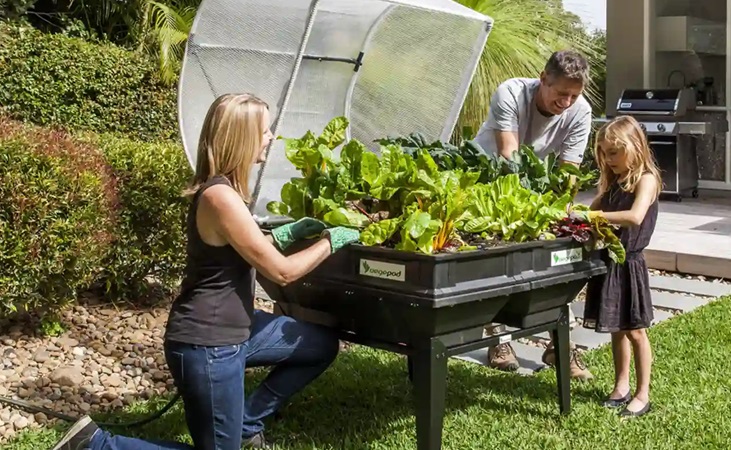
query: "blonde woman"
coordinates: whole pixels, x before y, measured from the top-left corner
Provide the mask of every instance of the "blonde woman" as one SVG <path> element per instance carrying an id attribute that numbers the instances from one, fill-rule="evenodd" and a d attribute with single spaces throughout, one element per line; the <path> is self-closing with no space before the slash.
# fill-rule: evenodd
<path id="1" fill-rule="evenodd" d="M 198 149 L 197 165 L 192 185 L 184 192 L 192 199 L 187 220 L 187 265 L 180 295 L 173 303 L 167 325 L 164 348 L 167 363 L 184 403 L 186 422 L 195 447 L 179 443 L 150 443 L 137 439 L 111 435 L 100 429 L 88 416 L 78 420 L 53 450 L 135 450 L 157 449 L 238 450 L 244 445 L 251 448 L 269 448 L 264 439 L 262 420 L 274 413 L 289 399 L 325 371 L 336 357 L 339 347 L 338 337 L 328 329 L 254 309 L 254 292 L 256 271 L 283 286 L 307 274 L 337 250 L 358 240 L 358 231 L 340 227 L 326 229 L 324 224 L 314 219 L 304 219 L 275 229 L 269 237 L 262 233 L 247 207 L 249 175 L 254 164 L 264 161 L 266 149 L 272 138 L 268 105 L 250 94 L 228 94 L 215 99 L 203 123 Z M 244 395 L 244 368 L 253 366 L 274 366 L 266 378 L 246 399 Z M 322 238 L 306 249 L 287 257 L 279 252 L 298 239 L 319 234 Z"/>
<path id="2" fill-rule="evenodd" d="M 598 131 L 596 141 L 596 158 L 600 172 L 599 193 L 590 206 L 591 211 L 578 213 L 588 220 L 597 216 L 603 217 L 609 222 L 620 226 L 619 237 L 626 251 L 626 261 L 621 265 L 608 260 L 608 274 L 590 280 L 587 287 L 584 327 L 611 334 L 615 373 L 614 389 L 604 402 L 604 406 L 612 408 L 624 407 L 619 415 L 626 417 L 638 417 L 650 410 L 649 394 L 652 353 L 646 330 L 652 323 L 653 313 L 648 270 L 643 254 L 652 237 L 658 214 L 658 200 L 662 185 L 662 180 L 643 131 L 633 117 L 619 117 L 606 124 Z M 630 392 L 630 359 L 634 352 L 637 386 L 633 397 Z"/>

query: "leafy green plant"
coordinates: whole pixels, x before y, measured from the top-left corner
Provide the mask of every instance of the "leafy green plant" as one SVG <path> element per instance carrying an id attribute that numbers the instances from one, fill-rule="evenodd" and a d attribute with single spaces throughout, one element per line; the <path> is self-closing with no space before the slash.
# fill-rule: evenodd
<path id="1" fill-rule="evenodd" d="M 111 247 L 104 261 L 104 266 L 97 279 L 108 299 L 136 300 L 140 296 L 148 293 L 155 283 L 168 293 L 178 286 L 185 264 L 185 220 L 188 202 L 180 195 L 192 173 L 181 146 L 173 143 L 147 143 L 134 141 L 114 135 L 85 136 L 92 145 L 99 147 L 116 178 L 118 198 L 117 222 Z"/>
<path id="2" fill-rule="evenodd" d="M 442 170 L 450 170 L 457 169 L 469 171 L 476 171 L 480 173 L 479 182 L 486 183 L 494 181 L 500 177 L 509 174 L 519 174 L 521 185 L 538 193 L 554 192 L 559 195 L 569 192 L 575 196 L 578 191 L 595 183 L 596 175 L 593 171 L 583 170 L 567 163 L 560 164 L 555 154 L 549 154 L 544 160 L 538 157 L 532 147 L 524 145 L 507 159 L 498 154 L 487 154 L 474 140 L 466 140 L 458 147 L 452 144 L 438 141 L 428 143 L 421 133 L 414 133 L 403 137 L 389 137 L 377 140 L 380 145 L 398 145 L 408 154 L 415 157 L 421 149 L 426 149 Z"/>
<path id="3" fill-rule="evenodd" d="M 558 198 L 553 192 L 537 193 L 523 186 L 517 174 L 510 174 L 501 177 L 490 183 L 476 186 L 472 191 L 472 197 L 469 208 L 471 219 L 464 224 L 463 230 L 469 233 L 482 233 L 490 237 L 497 237 L 507 241 L 521 242 L 543 238 L 551 239 L 555 237 L 547 232 L 552 224 L 567 215 L 567 208 L 573 198 L 569 192 Z"/>
<path id="4" fill-rule="evenodd" d="M 589 223 L 573 219 L 569 217 L 566 217 L 554 224 L 554 231 L 557 236 L 570 236 L 580 242 L 590 242 L 593 249 L 599 250 L 606 249 L 610 258 L 617 263 L 623 263 L 626 258 L 626 253 L 623 245 L 620 239 L 615 232 L 618 227 L 611 224 L 604 217 L 595 217 Z M 586 205 L 578 204 L 571 207 L 577 211 L 588 211 L 589 207 Z"/>
<path id="5" fill-rule="evenodd" d="M 109 251 L 116 222 L 114 210 L 117 202 L 114 177 L 97 149 L 71 138 L 64 132 L 23 125 L 0 117 L 0 268 L 0 314 L 22 311 L 49 314 L 76 300 L 78 293 L 88 288 L 101 272 L 104 259 Z"/>
<path id="6" fill-rule="evenodd" d="M 380 157 L 369 151 L 358 140 L 351 140 L 342 147 L 339 161 L 333 157 L 333 151 L 344 142 L 348 120 L 342 116 L 331 120 L 319 137 L 309 131 L 300 138 L 285 140 L 287 158 L 300 170 L 302 177 L 293 178 L 281 188 L 281 201 L 273 201 L 266 205 L 270 212 L 298 219 L 307 216 L 319 219 L 332 226 L 348 226 L 361 230 L 361 243 L 368 245 L 382 245 L 404 251 L 432 253 L 496 245 L 502 242 L 522 242 L 533 239 L 553 239 L 552 225 L 567 216 L 567 209 L 575 194 L 575 188 L 568 188 L 568 176 L 575 172 L 554 170 L 555 160 L 548 158 L 546 162 L 530 157 L 508 161 L 489 158 L 472 145 L 465 153 L 448 144 L 440 143 L 428 146 L 420 135 L 380 140 Z M 484 176 L 491 180 L 482 183 Z"/>
<path id="7" fill-rule="evenodd" d="M 0 109 L 17 119 L 29 121 L 36 124 L 60 126 L 68 130 L 85 130 L 100 133 L 117 131 L 145 141 L 175 139 L 178 135 L 175 90 L 163 83 L 158 77 L 154 63 L 145 57 L 110 44 L 99 45 L 62 35 L 45 34 L 28 27 L 0 23 Z"/>

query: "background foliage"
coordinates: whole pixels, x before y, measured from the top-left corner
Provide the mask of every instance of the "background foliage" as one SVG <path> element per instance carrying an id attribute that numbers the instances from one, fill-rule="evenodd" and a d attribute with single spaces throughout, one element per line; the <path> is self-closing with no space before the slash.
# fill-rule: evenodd
<path id="1" fill-rule="evenodd" d="M 173 143 L 145 143 L 110 134 L 75 136 L 66 132 L 23 124 L 0 117 L 0 267 L 0 316 L 17 308 L 38 313 L 52 312 L 77 298 L 80 291 L 97 290 L 108 300 L 135 301 L 155 287 L 169 294 L 177 287 L 184 267 L 185 247 L 184 222 L 186 203 L 180 194 L 191 173 L 181 147 Z"/>
<path id="2" fill-rule="evenodd" d="M 114 215 L 116 199 L 113 177 L 110 173 L 101 154 L 93 147 L 75 142 L 64 132 L 35 128 L 2 119 L 0 123 L 0 268 L 0 315 L 18 308 L 32 310 L 53 310 L 75 300 L 80 290 L 88 288 L 100 273 L 103 261 L 108 253 L 115 221 Z"/>
<path id="3" fill-rule="evenodd" d="M 0 108 L 13 117 L 38 124 L 59 125 L 70 130 L 89 130 L 97 132 L 121 132 L 141 140 L 173 139 L 178 135 L 175 88 L 161 83 L 153 62 L 141 55 L 123 49 L 111 44 L 94 44 L 81 39 L 58 34 L 43 33 L 29 26 L 0 24 Z"/>

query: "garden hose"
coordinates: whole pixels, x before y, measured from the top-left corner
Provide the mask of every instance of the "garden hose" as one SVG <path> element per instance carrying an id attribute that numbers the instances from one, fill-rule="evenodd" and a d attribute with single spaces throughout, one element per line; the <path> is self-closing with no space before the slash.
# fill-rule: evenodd
<path id="1" fill-rule="evenodd" d="M 30 412 L 42 413 L 65 421 L 72 422 L 78 421 L 81 417 L 75 417 L 56 412 L 43 407 L 37 406 L 25 401 L 0 396 L 0 404 L 8 404 Z M 127 423 L 112 423 L 96 422 L 98 425 L 106 427 L 120 427 L 125 428 L 141 426 L 157 419 L 167 412 L 180 398 L 180 394 L 178 392 L 163 408 L 151 415 L 141 420 Z"/>

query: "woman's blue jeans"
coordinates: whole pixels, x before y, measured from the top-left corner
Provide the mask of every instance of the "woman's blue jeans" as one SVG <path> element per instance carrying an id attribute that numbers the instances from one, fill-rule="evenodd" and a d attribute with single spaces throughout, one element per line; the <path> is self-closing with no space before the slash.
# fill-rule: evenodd
<path id="1" fill-rule="evenodd" d="M 337 334 L 326 328 L 257 310 L 254 315 L 252 332 L 249 340 L 240 344 L 217 347 L 208 347 L 165 341 L 165 356 L 176 386 L 183 400 L 187 425 L 195 447 L 180 443 L 151 442 L 120 436 L 113 436 L 103 430 L 98 430 L 90 442 L 91 450 L 207 450 L 241 450 L 242 440 L 260 433 L 264 427 L 262 420 L 276 411 L 293 395 L 301 390 L 326 370 L 337 356 L 339 345 Z M 244 393 L 244 368 L 257 366 L 274 366 L 264 381 L 246 399 Z"/>

